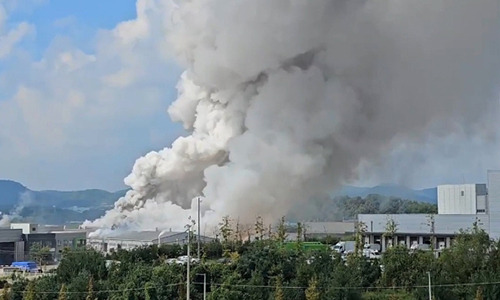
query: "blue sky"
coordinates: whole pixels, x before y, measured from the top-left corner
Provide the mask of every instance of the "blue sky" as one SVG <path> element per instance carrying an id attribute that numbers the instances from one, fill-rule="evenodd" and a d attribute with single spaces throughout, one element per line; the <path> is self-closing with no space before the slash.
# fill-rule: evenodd
<path id="1" fill-rule="evenodd" d="M 129 174 L 135 160 L 147 152 L 169 146 L 176 137 L 184 133 L 181 126 L 170 121 L 166 110 L 176 96 L 175 86 L 181 70 L 165 51 L 165 45 L 160 32 L 151 28 L 161 28 L 162 7 L 156 6 L 158 1 L 140 0 L 138 7 L 135 0 L 0 0 L 0 178 L 16 180 L 33 189 L 60 189 L 67 190 L 97 188 L 116 190 L 124 187 L 123 178 Z"/>
<path id="2" fill-rule="evenodd" d="M 33 24 L 36 28 L 36 37 L 32 40 L 26 41 L 23 46 L 38 58 L 57 36 L 69 36 L 78 45 L 84 48 L 91 49 L 90 45 L 98 29 L 111 29 L 117 24 L 122 21 L 132 19 L 136 17 L 135 0 L 107 0 L 103 1 L 93 0 L 45 0 L 38 3 L 34 3 L 28 7 L 16 9 L 12 14 L 10 18 L 10 23 L 16 23 L 27 21 Z"/>

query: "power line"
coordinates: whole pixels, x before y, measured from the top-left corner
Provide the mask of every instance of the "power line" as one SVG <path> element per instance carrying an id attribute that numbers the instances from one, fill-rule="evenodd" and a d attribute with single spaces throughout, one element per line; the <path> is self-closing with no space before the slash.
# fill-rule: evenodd
<path id="1" fill-rule="evenodd" d="M 150 286 L 152 287 L 135 288 L 107 290 L 95 290 L 91 292 L 93 293 L 114 293 L 130 291 L 140 291 L 159 288 L 158 286 Z M 40 294 L 59 294 L 59 291 L 41 291 L 35 290 L 35 293 Z M 67 291 L 64 293 L 71 294 L 88 294 L 88 291 Z M 171 287 L 183 285 L 185 283 L 175 283 L 177 284 L 171 284 L 163 285 L 160 287 Z M 15 291 L 18 293 L 27 293 L 31 291 L 26 290 L 22 290 L 24 291 Z"/>
<path id="2" fill-rule="evenodd" d="M 345 290 L 378 290 L 401 289 L 405 289 L 428 288 L 428 285 L 410 285 L 406 286 L 401 286 L 379 287 L 368 287 L 356 286 L 352 287 L 348 286 L 342 287 L 328 287 L 328 289 Z M 476 286 L 499 285 L 500 281 L 496 282 L 483 282 L 475 283 L 471 282 L 467 283 L 441 284 L 431 285 L 432 288 L 447 287 L 472 286 Z M 276 288 L 276 286 L 266 285 L 254 285 L 232 284 L 222 284 L 212 283 L 208 285 L 217 286 L 239 287 L 246 288 Z M 306 289 L 309 287 L 301 286 L 282 286 L 279 288 L 288 289 Z M 198 285 L 202 285 L 202 282 L 193 282 L 193 284 Z"/>

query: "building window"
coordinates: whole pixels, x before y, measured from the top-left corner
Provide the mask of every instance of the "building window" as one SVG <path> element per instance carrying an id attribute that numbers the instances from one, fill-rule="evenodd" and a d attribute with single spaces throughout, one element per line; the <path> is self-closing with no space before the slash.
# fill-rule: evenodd
<path id="1" fill-rule="evenodd" d="M 464 191 L 461 191 L 461 196 L 463 197 L 465 195 Z"/>

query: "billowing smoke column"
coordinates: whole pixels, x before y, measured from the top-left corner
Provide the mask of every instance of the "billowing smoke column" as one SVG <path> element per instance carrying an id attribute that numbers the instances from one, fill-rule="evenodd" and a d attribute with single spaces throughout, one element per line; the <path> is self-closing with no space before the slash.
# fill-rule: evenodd
<path id="1" fill-rule="evenodd" d="M 178 84 L 179 96 L 169 109 L 171 118 L 182 123 L 191 134 L 177 139 L 170 148 L 148 154 L 137 161 L 125 182 L 132 188 L 104 217 L 88 225 L 107 227 L 124 226 L 140 228 L 181 227 L 196 210 L 194 197 L 203 196 L 204 223 L 215 224 L 226 214 L 243 222 L 253 221 L 258 214 L 269 220 L 275 220 L 297 201 L 304 201 L 312 194 L 356 178 L 361 164 L 382 162 L 394 146 L 404 143 L 424 143 L 429 139 L 453 133 L 472 135 L 488 134 L 484 129 L 486 125 L 496 133 L 497 125 L 489 122 L 497 115 L 500 57 L 500 2 L 496 0 L 359 1 L 355 0 L 256 0 L 238 1 L 216 0 L 184 0 L 177 3 L 168 16 L 173 21 L 169 38 L 180 62 L 186 69 Z"/>

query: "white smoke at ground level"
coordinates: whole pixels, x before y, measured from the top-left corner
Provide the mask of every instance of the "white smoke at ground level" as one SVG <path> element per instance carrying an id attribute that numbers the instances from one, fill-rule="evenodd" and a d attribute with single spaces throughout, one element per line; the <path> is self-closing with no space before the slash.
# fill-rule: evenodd
<path id="1" fill-rule="evenodd" d="M 25 191 L 25 192 L 19 194 L 19 201 L 11 211 L 7 213 L 1 213 L 0 222 L 0 228 L 3 227 L 9 227 L 12 222 L 16 220 L 22 219 L 22 218 L 21 214 L 24 208 L 33 204 L 34 202 L 33 195 L 31 191 Z"/>
<path id="2" fill-rule="evenodd" d="M 171 147 L 139 158 L 126 182 L 133 189 L 115 204 L 115 208 L 93 224 L 105 227 L 120 226 L 148 227 L 154 223 L 164 228 L 185 223 L 186 217 L 197 214 L 192 199 L 203 194 L 204 222 L 216 224 L 224 214 L 248 223 L 260 214 L 269 221 L 285 214 L 290 206 L 312 195 L 357 178 L 361 167 L 382 163 L 391 151 L 406 143 L 419 144 L 454 133 L 463 136 L 492 136 L 483 131 L 498 111 L 498 87 L 500 80 L 500 3 L 495 0 L 467 1 L 463 0 L 419 1 L 296 1 L 292 0 L 212 1 L 181 1 L 170 14 L 174 21 L 169 38 L 180 60 L 187 68 L 179 84 L 179 97 L 169 110 L 172 119 L 181 122 L 193 134 L 178 139 Z"/>

